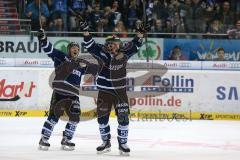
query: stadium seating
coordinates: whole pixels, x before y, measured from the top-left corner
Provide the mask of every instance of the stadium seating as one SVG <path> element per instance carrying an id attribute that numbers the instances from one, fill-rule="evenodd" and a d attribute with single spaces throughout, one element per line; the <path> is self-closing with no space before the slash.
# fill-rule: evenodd
<path id="1" fill-rule="evenodd" d="M 16 6 L 16 1 L 14 0 L 0 0 L 0 30 L 1 32 L 14 31 L 20 31 L 20 24 L 19 17 Z"/>

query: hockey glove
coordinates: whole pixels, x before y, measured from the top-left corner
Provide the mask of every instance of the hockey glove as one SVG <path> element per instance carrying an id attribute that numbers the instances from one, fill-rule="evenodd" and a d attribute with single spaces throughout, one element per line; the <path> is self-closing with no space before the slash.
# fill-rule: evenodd
<path id="1" fill-rule="evenodd" d="M 145 33 L 150 31 L 151 27 L 149 23 L 145 23 L 143 22 L 136 27 L 136 31 L 142 33 L 140 34 L 145 34 Z"/>
<path id="2" fill-rule="evenodd" d="M 89 62 L 83 59 L 79 58 L 76 60 L 76 64 L 77 62 L 81 68 L 87 67 L 89 64 Z"/>
<path id="3" fill-rule="evenodd" d="M 80 21 L 79 25 L 81 30 L 82 31 L 86 32 L 89 31 L 89 26 L 87 22 L 88 21 Z"/>
<path id="4" fill-rule="evenodd" d="M 38 40 L 42 42 L 47 40 L 47 38 L 44 30 L 42 29 L 40 29 L 37 34 L 38 38 Z"/>

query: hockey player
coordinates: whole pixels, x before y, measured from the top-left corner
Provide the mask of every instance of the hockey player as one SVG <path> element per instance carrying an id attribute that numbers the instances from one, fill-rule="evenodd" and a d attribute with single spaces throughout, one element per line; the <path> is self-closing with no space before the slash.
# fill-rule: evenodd
<path id="1" fill-rule="evenodd" d="M 111 36 L 107 37 L 105 45 L 99 44 L 95 42 L 91 35 L 88 31 L 89 26 L 88 26 L 87 22 L 80 22 L 80 26 L 83 31 L 84 41 L 83 46 L 87 48 L 89 53 L 98 60 L 101 69 L 100 70 L 97 79 L 97 86 L 99 90 L 97 102 L 97 109 L 99 128 L 103 144 L 96 148 L 97 153 L 105 153 L 110 151 L 111 145 L 110 141 L 111 137 L 110 132 L 110 127 L 108 123 L 112 105 L 114 105 L 115 110 L 117 117 L 118 123 L 118 127 L 117 131 L 118 135 L 119 150 L 121 155 L 129 155 L 130 149 L 127 145 L 128 132 L 129 118 L 129 108 L 128 97 L 126 93 L 126 66 L 127 62 L 130 57 L 138 52 L 138 50 L 142 45 L 142 39 L 144 35 L 151 27 L 147 24 L 143 23 L 137 27 L 137 34 L 133 40 L 123 45 L 120 39 L 116 36 Z"/>
<path id="2" fill-rule="evenodd" d="M 70 120 L 67 122 L 61 143 L 63 150 L 74 150 L 75 144 L 71 142 L 77 125 L 80 119 L 80 115 L 81 113 L 80 109 L 79 92 L 81 77 L 82 75 L 90 73 L 95 75 L 98 70 L 98 66 L 94 64 L 88 63 L 87 61 L 83 60 L 77 58 L 79 53 L 80 48 L 78 43 L 72 42 L 67 45 L 68 55 L 54 48 L 52 44 L 48 41 L 46 35 L 42 29 L 38 33 L 38 37 L 41 47 L 48 56 L 54 61 L 55 71 L 56 76 L 52 83 L 53 91 L 49 113 L 49 115 L 43 126 L 41 134 L 42 135 L 39 144 L 39 149 L 43 150 L 47 150 L 50 146 L 48 141 L 50 137 L 54 127 L 58 122 L 61 115 L 63 115 L 64 111 L 66 112 Z"/>

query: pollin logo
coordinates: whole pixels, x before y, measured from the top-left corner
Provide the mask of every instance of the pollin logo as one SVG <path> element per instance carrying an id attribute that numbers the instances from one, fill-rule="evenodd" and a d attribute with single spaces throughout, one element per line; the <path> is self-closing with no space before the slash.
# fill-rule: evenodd
<path id="1" fill-rule="evenodd" d="M 160 47 L 156 42 L 152 41 L 146 41 L 148 42 L 144 42 L 138 53 L 138 58 L 143 60 L 147 59 L 147 57 L 152 60 L 159 60 L 161 55 L 161 49 Z"/>
<path id="2" fill-rule="evenodd" d="M 54 48 L 63 52 L 63 53 L 67 53 L 67 47 L 70 42 L 71 41 L 65 40 L 60 40 L 54 43 Z"/>

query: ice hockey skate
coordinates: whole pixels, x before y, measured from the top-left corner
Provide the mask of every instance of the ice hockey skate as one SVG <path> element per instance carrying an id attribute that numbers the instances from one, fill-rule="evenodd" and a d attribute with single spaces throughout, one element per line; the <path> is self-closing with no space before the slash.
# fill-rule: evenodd
<path id="1" fill-rule="evenodd" d="M 71 151 L 75 149 L 75 144 L 73 143 L 69 140 L 63 138 L 61 142 L 62 147 L 61 148 L 62 150 Z"/>
<path id="2" fill-rule="evenodd" d="M 103 143 L 99 146 L 96 148 L 97 152 L 97 154 L 101 154 L 106 153 L 111 151 L 111 145 L 110 141 L 103 141 Z"/>
<path id="3" fill-rule="evenodd" d="M 130 148 L 126 145 L 128 144 L 119 144 L 119 154 L 123 156 L 130 156 Z"/>
<path id="4" fill-rule="evenodd" d="M 50 145 L 46 139 L 45 141 L 42 137 L 39 142 L 39 150 L 47 151 L 50 146 Z"/>

